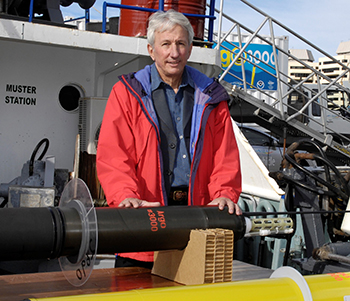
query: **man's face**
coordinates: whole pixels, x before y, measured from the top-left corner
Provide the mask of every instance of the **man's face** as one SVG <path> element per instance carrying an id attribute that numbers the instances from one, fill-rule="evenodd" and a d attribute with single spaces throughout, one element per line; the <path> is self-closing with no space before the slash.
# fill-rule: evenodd
<path id="1" fill-rule="evenodd" d="M 153 47 L 148 44 L 148 50 L 151 57 L 155 62 L 156 66 L 161 78 L 166 82 L 169 80 L 173 81 L 174 80 L 181 78 L 184 68 L 191 53 L 192 47 L 188 41 L 188 33 L 181 26 L 177 25 L 170 30 L 162 32 L 155 31 L 155 39 Z"/>

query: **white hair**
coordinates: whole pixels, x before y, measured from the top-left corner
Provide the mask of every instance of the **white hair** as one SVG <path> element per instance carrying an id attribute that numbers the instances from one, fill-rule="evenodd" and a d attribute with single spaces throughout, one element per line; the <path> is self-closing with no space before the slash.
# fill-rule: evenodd
<path id="1" fill-rule="evenodd" d="M 172 29 L 172 28 L 177 25 L 181 26 L 183 29 L 187 31 L 188 35 L 188 40 L 189 44 L 192 44 L 194 35 L 194 32 L 191 24 L 187 18 L 183 14 L 176 11 L 172 9 L 165 12 L 158 11 L 150 16 L 147 31 L 147 37 L 148 43 L 152 46 L 154 46 L 155 36 L 155 31 L 162 32 Z"/>

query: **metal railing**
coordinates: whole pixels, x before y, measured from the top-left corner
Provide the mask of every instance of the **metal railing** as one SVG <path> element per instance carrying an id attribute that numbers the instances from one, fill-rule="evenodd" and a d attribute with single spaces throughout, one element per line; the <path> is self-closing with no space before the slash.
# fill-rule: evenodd
<path id="1" fill-rule="evenodd" d="M 232 88 L 241 89 L 248 94 L 254 95 L 258 94 L 257 98 L 262 99 L 280 112 L 278 118 L 287 123 L 297 118 L 301 119 L 319 129 L 319 132 L 339 137 L 344 145 L 350 145 L 350 119 L 346 116 L 350 116 L 340 104 L 326 96 L 330 93 L 336 91 L 345 95 L 350 95 L 350 90 L 341 83 L 344 77 L 350 74 L 350 67 L 338 60 L 278 21 L 254 6 L 245 0 L 240 0 L 261 15 L 262 21 L 256 30 L 251 29 L 226 14 L 222 10 L 216 9 L 216 13 L 231 23 L 231 28 L 223 34 L 220 26 L 217 33 L 214 37 L 214 41 L 221 54 L 229 52 L 231 57 L 230 63 L 226 68 L 222 66 L 221 82 L 226 81 L 227 76 L 235 79 Z M 276 28 L 285 32 L 287 37 L 291 36 L 300 40 L 312 49 L 323 55 L 333 64 L 343 71 L 336 78 L 332 78 L 305 61 L 300 59 L 276 43 L 277 38 L 275 34 Z M 275 79 L 277 87 L 274 91 L 263 89 L 255 83 L 250 82 L 247 78 L 247 66 L 254 68 Z M 307 75 L 303 78 L 298 79 L 288 74 L 288 68 L 281 68 L 279 64 L 283 55 L 286 60 L 292 60 L 298 63 Z M 276 58 L 273 64 L 266 62 L 263 57 L 254 55 L 248 48 L 256 43 L 266 45 L 270 45 L 272 49 L 272 57 Z M 342 121 L 347 130 L 348 136 L 331 126 L 330 118 L 333 120 Z M 302 105 L 298 108 L 290 104 L 293 97 L 299 97 L 303 99 Z M 309 113 L 317 107 L 320 115 L 315 118 Z M 262 28 L 266 29 L 266 25 L 270 31 L 268 36 L 262 35 Z M 239 74 L 230 69 L 241 65 Z M 308 83 L 313 79 L 313 85 Z M 220 24 L 223 21 L 219 19 Z"/>
<path id="2" fill-rule="evenodd" d="M 70 22 L 72 22 L 80 20 L 85 19 L 85 22 L 86 24 L 90 22 L 90 9 L 86 9 L 85 11 L 85 15 L 80 17 L 77 17 L 72 19 L 64 20 L 65 23 Z"/>
<path id="3" fill-rule="evenodd" d="M 135 6 L 126 5 L 106 2 L 106 1 L 103 2 L 102 25 L 102 33 L 106 33 L 107 15 L 107 8 L 109 7 L 113 8 L 126 9 L 148 12 L 153 13 L 159 10 L 164 11 L 164 0 L 159 0 L 158 5 L 158 10 L 150 8 Z M 209 5 L 209 14 L 207 15 L 196 14 L 184 13 L 185 16 L 190 17 L 201 18 L 205 18 L 209 19 L 208 30 L 208 42 L 212 42 L 213 38 L 214 26 L 214 20 L 216 19 L 215 14 L 215 0 L 210 0 Z M 86 23 L 90 23 L 90 9 L 85 9 L 85 15 L 83 16 L 68 20 L 65 22 L 70 22 L 82 19 L 86 19 Z M 33 22 L 34 14 L 34 0 L 30 0 L 29 15 L 29 22 Z"/>
<path id="4" fill-rule="evenodd" d="M 107 1 L 103 2 L 102 28 L 102 32 L 104 33 L 106 32 L 107 14 L 107 8 L 109 7 L 113 8 L 126 9 L 141 11 L 153 13 L 159 10 L 165 11 L 164 10 L 164 0 L 159 0 L 159 3 L 158 10 L 150 8 L 134 6 L 118 4 L 106 2 Z M 215 0 L 210 0 L 210 5 L 209 3 L 210 10 L 208 15 L 194 14 L 184 13 L 184 15 L 188 17 L 203 18 L 208 18 L 209 20 L 208 33 L 208 38 L 209 42 L 212 42 L 213 37 L 214 25 L 214 21 L 216 18 L 214 14 L 215 6 Z"/>

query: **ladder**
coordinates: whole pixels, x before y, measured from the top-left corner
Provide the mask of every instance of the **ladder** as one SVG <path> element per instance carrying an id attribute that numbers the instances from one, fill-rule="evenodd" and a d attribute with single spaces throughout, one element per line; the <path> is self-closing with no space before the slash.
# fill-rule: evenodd
<path id="1" fill-rule="evenodd" d="M 303 138 L 312 138 L 320 144 L 336 165 L 348 165 L 350 161 L 350 120 L 344 107 L 329 96 L 338 93 L 348 97 L 350 91 L 343 83 L 344 77 L 350 74 L 350 69 L 347 65 L 333 57 L 278 21 L 245 0 L 240 0 L 261 17 L 262 21 L 256 30 L 252 30 L 223 12 L 223 0 L 216 12 L 219 16 L 219 25 L 218 30 L 214 36 L 214 45 L 220 51 L 222 59 L 222 73 L 219 79 L 232 98 L 229 104 L 231 116 L 237 123 L 254 123 L 268 130 L 288 144 Z M 317 69 L 314 65 L 293 55 L 280 40 L 291 38 L 301 40 L 308 48 L 326 57 L 332 65 L 341 69 L 342 73 L 335 78 L 331 77 Z M 304 75 L 297 79 L 288 74 L 288 62 L 292 60 L 297 62 Z M 253 81 L 253 73 L 258 75 L 258 71 L 270 78 L 269 83 L 274 84 L 274 89 L 268 89 L 263 85 Z M 257 44 L 270 47 L 270 61 L 267 53 L 256 52 L 252 51 Z M 226 33 L 222 33 L 222 24 L 224 20 L 232 26 Z M 276 30 L 285 34 L 280 37 L 275 36 Z M 268 29 L 268 35 L 263 34 Z"/>

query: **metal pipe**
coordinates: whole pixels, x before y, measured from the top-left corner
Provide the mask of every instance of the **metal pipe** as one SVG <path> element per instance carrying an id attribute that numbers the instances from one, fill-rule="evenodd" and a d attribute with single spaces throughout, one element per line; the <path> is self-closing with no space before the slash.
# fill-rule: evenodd
<path id="1" fill-rule="evenodd" d="M 245 50 L 249 45 L 254 38 L 255 38 L 257 34 L 262 28 L 264 26 L 268 19 L 266 18 L 260 25 L 256 31 L 253 35 L 249 37 L 248 41 L 246 42 L 244 47 L 241 49 L 240 50 L 232 61 L 227 68 L 220 77 L 219 82 L 223 80 L 223 79 L 232 67 L 240 57 Z"/>
<path id="2" fill-rule="evenodd" d="M 209 17 L 208 32 L 208 41 L 211 42 L 213 41 L 214 26 L 214 22 L 215 18 L 216 18 L 214 14 L 215 14 L 215 0 L 211 0 L 209 5 L 210 9 L 209 8 L 209 13 L 210 19 Z"/>
<path id="3" fill-rule="evenodd" d="M 222 17 L 223 7 L 224 1 L 222 0 L 220 2 L 220 11 L 219 15 L 218 30 L 218 40 L 217 49 L 221 50 L 220 49 L 221 45 L 221 40 L 222 24 Z M 211 36 L 211 41 L 213 40 Z M 213 9 L 213 13 L 214 15 L 214 11 Z"/>
<path id="4" fill-rule="evenodd" d="M 164 0 L 159 0 L 158 6 L 159 4 L 158 10 L 164 11 Z"/>
<path id="5" fill-rule="evenodd" d="M 29 22 L 32 22 L 33 21 L 34 11 L 34 0 L 30 0 L 29 13 Z"/>
<path id="6" fill-rule="evenodd" d="M 321 246 L 323 247 L 318 248 L 313 251 L 313 258 L 317 260 L 329 260 L 336 261 L 342 263 L 350 264 L 350 258 L 349 256 L 350 252 L 349 247 L 349 243 L 347 242 L 335 242 L 337 243 L 332 243 Z"/>

